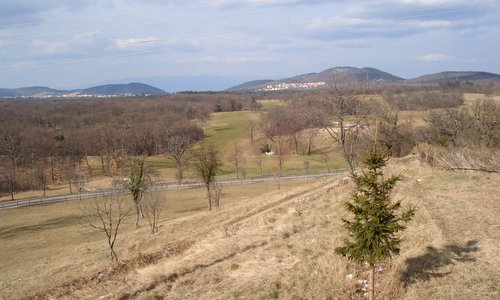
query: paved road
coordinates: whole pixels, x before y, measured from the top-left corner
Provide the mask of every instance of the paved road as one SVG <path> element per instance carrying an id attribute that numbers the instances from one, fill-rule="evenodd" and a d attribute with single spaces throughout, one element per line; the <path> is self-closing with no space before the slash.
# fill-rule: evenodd
<path id="1" fill-rule="evenodd" d="M 44 204 L 67 201 L 82 199 L 87 199 L 96 197 L 109 195 L 114 192 L 111 190 L 101 190 L 94 192 L 89 192 L 78 194 L 55 196 L 40 198 L 34 198 L 10 201 L 0 202 L 0 210 L 15 208 L 26 206 Z M 265 182 L 280 181 L 315 179 L 337 176 L 340 176 L 344 172 L 337 171 L 335 172 L 318 174 L 302 175 L 297 175 L 283 176 L 278 178 L 274 177 L 268 177 L 245 179 L 232 179 L 219 181 L 223 185 L 241 185 Z M 173 183 L 160 184 L 153 187 L 154 191 L 173 190 L 188 189 L 202 187 L 204 183 L 198 182 L 188 182 L 180 185 Z M 122 193 L 128 193 L 128 190 L 123 190 Z"/>

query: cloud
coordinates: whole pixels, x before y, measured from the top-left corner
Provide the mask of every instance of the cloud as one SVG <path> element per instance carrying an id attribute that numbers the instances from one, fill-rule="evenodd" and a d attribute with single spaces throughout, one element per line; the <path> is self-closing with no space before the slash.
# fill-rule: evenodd
<path id="1" fill-rule="evenodd" d="M 147 37 L 145 38 L 138 38 L 118 39 L 114 40 L 113 44 L 118 48 L 121 49 L 125 49 L 130 47 L 145 46 L 143 45 L 149 46 L 158 41 L 158 39 L 154 37 Z"/>
<path id="2" fill-rule="evenodd" d="M 100 34 L 100 31 L 93 31 L 89 32 L 79 33 L 72 36 L 71 39 L 72 41 L 78 44 L 86 44 L 94 42 L 95 38 Z"/>
<path id="3" fill-rule="evenodd" d="M 431 53 L 433 54 L 429 54 L 418 57 L 418 60 L 426 62 L 437 62 L 449 60 L 453 59 L 453 57 L 452 56 L 448 56 L 440 53 Z"/>
<path id="4" fill-rule="evenodd" d="M 439 5 L 446 4 L 454 1 L 450 0 L 403 0 L 399 2 L 401 2 L 405 4 L 409 4 L 428 5 Z"/>
<path id="5" fill-rule="evenodd" d="M 270 5 L 268 6 L 277 5 L 297 5 L 310 6 L 320 4 L 330 4 L 333 2 L 330 0 L 310 0 L 306 1 L 302 0 L 213 0 L 210 4 L 216 7 L 233 8 L 240 8 L 246 5 L 255 6 L 259 6 Z M 344 2 L 342 1 L 336 1 L 339 2 Z"/>
<path id="6" fill-rule="evenodd" d="M 91 4 L 92 1 L 78 1 L 56 0 L 45 1 L 43 0 L 2 0 L 2 8 L 0 11 L 0 26 L 11 26 L 9 25 L 30 22 L 41 22 L 48 12 L 57 9 L 72 10 L 79 11 Z"/>
<path id="7" fill-rule="evenodd" d="M 164 47 L 170 49 L 179 49 L 183 51 L 192 51 L 193 49 L 198 50 L 201 44 L 199 40 L 194 38 L 184 38 L 180 37 L 168 38 L 146 37 L 144 38 L 138 38 L 116 39 L 113 42 L 113 46 L 120 49 L 126 49 L 134 47 L 150 48 L 155 47 Z"/>
<path id="8" fill-rule="evenodd" d="M 54 53 L 56 53 L 68 50 L 69 48 L 67 44 L 63 42 L 55 41 L 57 42 L 49 42 L 41 40 L 35 39 L 36 40 L 32 40 L 32 45 L 43 53 L 49 54 Z"/>
<path id="9" fill-rule="evenodd" d="M 444 20 L 430 20 L 428 21 L 421 21 L 417 22 L 417 24 L 419 27 L 431 29 L 449 27 L 450 27 L 454 24 L 450 21 Z"/>
<path id="10" fill-rule="evenodd" d="M 205 62 L 212 63 L 217 63 L 236 64 L 240 63 L 259 62 L 268 62 L 274 59 L 270 57 L 253 57 L 237 56 L 233 57 L 225 56 L 224 57 L 220 56 L 206 56 L 199 58 L 194 58 L 180 59 L 179 62 L 201 63 Z"/>

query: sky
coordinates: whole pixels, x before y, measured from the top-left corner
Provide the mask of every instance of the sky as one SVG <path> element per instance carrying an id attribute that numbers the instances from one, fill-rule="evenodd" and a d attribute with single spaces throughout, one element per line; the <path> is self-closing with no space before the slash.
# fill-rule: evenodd
<path id="1" fill-rule="evenodd" d="M 314 72 L 337 66 L 374 67 L 404 78 L 412 78 L 426 74 L 444 71 L 483 71 L 500 73 L 500 1 L 452 0 L 363 0 L 356 1 L 294 0 L 52 0 L 0 0 L 0 87 L 49 86 L 55 88 L 81 88 L 109 82 L 124 83 L 127 79 L 161 76 L 191 76 L 212 75 L 253 79 L 276 79 Z"/>

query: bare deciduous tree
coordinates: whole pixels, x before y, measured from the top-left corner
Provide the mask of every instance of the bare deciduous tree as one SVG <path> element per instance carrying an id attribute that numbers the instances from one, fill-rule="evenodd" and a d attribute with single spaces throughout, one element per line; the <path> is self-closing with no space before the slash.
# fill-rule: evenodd
<path id="1" fill-rule="evenodd" d="M 202 148 L 194 152 L 192 156 L 193 158 L 193 167 L 196 174 L 202 181 L 204 183 L 207 190 L 208 204 L 209 212 L 212 208 L 212 195 L 211 190 L 212 184 L 215 180 L 216 176 L 219 172 L 222 165 L 219 152 L 214 146 L 211 145 L 206 148 Z"/>
<path id="2" fill-rule="evenodd" d="M 476 121 L 482 146 L 489 147 L 495 147 L 500 145 L 500 104 L 496 103 L 491 99 L 480 101 L 478 99 L 474 105 L 473 110 L 474 117 Z"/>
<path id="3" fill-rule="evenodd" d="M 330 159 L 330 153 L 325 151 L 321 156 L 321 159 L 325 164 L 327 168 L 328 173 L 330 173 L 330 167 L 329 163 Z"/>
<path id="4" fill-rule="evenodd" d="M 364 105 L 363 101 L 356 94 L 343 91 L 334 84 L 332 90 L 325 94 L 328 115 L 323 120 L 323 124 L 325 129 L 333 140 L 340 145 L 341 149 L 351 171 L 355 170 L 357 163 L 355 155 L 356 145 L 359 139 L 360 131 L 361 127 L 365 126 L 369 113 L 368 106 Z"/>
<path id="5" fill-rule="evenodd" d="M 212 187 L 211 188 L 213 194 L 212 197 L 213 200 L 216 208 L 218 209 L 220 206 L 220 198 L 221 200 L 223 186 L 221 182 L 215 181 L 211 183 Z"/>
<path id="6" fill-rule="evenodd" d="M 128 204 L 127 206 L 128 201 L 125 196 L 119 193 L 119 190 L 113 190 L 111 195 L 99 197 L 89 201 L 84 207 L 84 215 L 90 227 L 102 231 L 105 235 L 109 246 L 110 256 L 112 261 L 118 261 L 118 257 L 114 249 L 121 224 L 125 218 L 129 215 L 132 209 Z"/>
<path id="7" fill-rule="evenodd" d="M 250 120 L 248 122 L 247 130 L 249 139 L 252 145 L 254 142 L 255 133 L 257 126 L 257 125 L 254 121 Z"/>
<path id="8" fill-rule="evenodd" d="M 17 129 L 13 129 L 4 131 L 0 140 L 0 156 L 6 156 L 10 163 L 6 174 L 3 175 L 7 183 L 11 196 L 11 200 L 14 200 L 14 194 L 16 190 L 17 176 L 18 166 L 23 155 L 23 151 L 22 147 L 21 138 Z"/>
<path id="9" fill-rule="evenodd" d="M 238 179 L 240 178 L 240 169 L 244 161 L 243 156 L 243 154 L 241 148 L 236 142 L 233 146 L 231 153 L 230 151 L 229 159 L 231 163 L 235 168 L 235 172 Z"/>
<path id="10" fill-rule="evenodd" d="M 144 156 L 141 160 L 134 159 L 131 164 L 129 174 L 127 181 L 125 185 L 127 189 L 131 192 L 136 214 L 136 219 L 135 224 L 137 228 L 139 225 L 139 220 L 141 216 L 143 216 L 141 201 L 146 181 L 148 177 L 145 173 L 145 168 L 144 164 L 145 158 Z"/>
<path id="11" fill-rule="evenodd" d="M 253 159 L 255 163 L 258 167 L 260 172 L 260 176 L 263 176 L 263 162 L 264 158 L 261 152 L 262 151 L 255 151 L 254 159 Z"/>
<path id="12" fill-rule="evenodd" d="M 276 160 L 279 170 L 279 176 L 281 177 L 284 173 L 284 165 L 288 154 L 286 146 L 280 143 L 276 146 L 276 150 L 275 154 Z"/>
<path id="13" fill-rule="evenodd" d="M 191 145 L 192 141 L 190 137 L 182 134 L 175 134 L 167 137 L 166 150 L 167 156 L 175 161 L 176 167 L 176 175 L 177 183 L 181 185 L 184 175 L 183 177 L 184 157 L 186 152 Z"/>
<path id="14" fill-rule="evenodd" d="M 147 219 L 151 229 L 151 234 L 158 232 L 159 225 L 158 227 L 159 218 L 162 208 L 162 201 L 160 193 L 156 191 L 147 190 L 143 195 L 142 205 L 142 209 L 146 218 Z"/>

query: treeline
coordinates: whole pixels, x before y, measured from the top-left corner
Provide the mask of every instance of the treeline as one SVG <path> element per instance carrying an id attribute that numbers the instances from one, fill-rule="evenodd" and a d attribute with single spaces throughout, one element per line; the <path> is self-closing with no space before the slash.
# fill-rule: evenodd
<path id="1" fill-rule="evenodd" d="M 203 138 L 205 125 L 211 113 L 217 111 L 236 111 L 246 109 L 259 109 L 258 103 L 247 95 L 215 94 L 177 94 L 161 97 L 145 97 L 102 99 L 29 100 L 0 102 L 0 193 L 9 193 L 13 196 L 14 192 L 31 189 L 45 190 L 48 183 L 67 181 L 71 186 L 71 182 L 76 182 L 79 176 L 93 175 L 88 159 L 89 156 L 99 157 L 102 173 L 108 175 L 118 174 L 125 167 L 129 157 L 143 155 L 147 156 L 172 153 L 171 157 L 175 159 L 181 151 Z"/>

